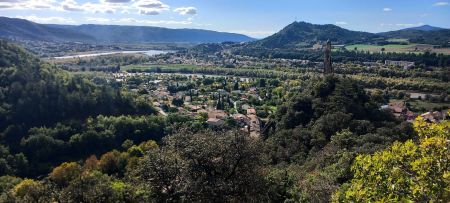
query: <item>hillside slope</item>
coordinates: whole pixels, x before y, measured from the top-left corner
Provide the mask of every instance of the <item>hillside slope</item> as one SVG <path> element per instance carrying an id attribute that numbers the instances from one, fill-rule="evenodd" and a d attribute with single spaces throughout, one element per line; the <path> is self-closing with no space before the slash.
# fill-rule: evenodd
<path id="1" fill-rule="evenodd" d="M 428 25 L 421 25 L 423 26 L 414 27 L 403 29 L 404 30 L 414 30 L 427 31 L 431 31 L 442 30 L 446 28 L 437 27 Z"/>
<path id="2" fill-rule="evenodd" d="M 43 41 L 56 41 L 87 42 L 114 43 L 214 43 L 230 41 L 235 42 L 246 42 L 254 40 L 253 38 L 240 34 L 213 31 L 197 29 L 173 29 L 157 27 L 141 26 L 96 25 L 91 24 L 85 25 L 66 25 L 40 24 L 21 19 L 0 17 L 0 37 L 11 39 Z"/>
<path id="3" fill-rule="evenodd" d="M 88 25 L 72 26 L 68 27 L 68 29 L 92 36 L 97 40 L 108 43 L 142 43 L 140 42 L 154 43 L 216 43 L 228 41 L 239 42 L 243 42 L 252 41 L 253 39 L 247 36 L 239 34 L 220 32 L 197 29 L 172 29 L 159 27 L 137 26 L 99 25 L 89 24 Z"/>
<path id="4" fill-rule="evenodd" d="M 14 18 L 0 17 L 0 37 L 12 39 L 30 40 L 45 41 L 79 41 L 90 42 L 95 40 L 94 38 L 88 35 L 72 30 L 40 24 L 34 23 L 26 20 Z"/>
<path id="5" fill-rule="evenodd" d="M 263 47 L 270 48 L 291 48 L 300 47 L 304 46 L 309 47 L 313 44 L 319 41 L 325 41 L 329 39 L 335 44 L 361 43 L 371 41 L 380 37 L 375 34 L 365 32 L 351 31 L 331 24 L 325 25 L 317 25 L 304 22 L 294 22 L 275 34 L 259 41 L 256 44 Z"/>
<path id="6" fill-rule="evenodd" d="M 429 30 L 423 29 L 403 29 L 405 30 L 391 31 L 392 32 L 379 33 L 379 34 L 388 38 L 399 38 L 408 39 L 410 42 L 415 43 L 427 44 L 438 45 L 444 45 L 448 46 L 450 42 L 450 29 L 427 29 Z"/>

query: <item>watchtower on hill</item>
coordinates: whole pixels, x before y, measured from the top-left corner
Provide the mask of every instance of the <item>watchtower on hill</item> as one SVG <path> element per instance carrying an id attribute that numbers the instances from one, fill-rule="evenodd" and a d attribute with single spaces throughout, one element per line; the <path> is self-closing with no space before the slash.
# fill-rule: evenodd
<path id="1" fill-rule="evenodd" d="M 331 47 L 331 42 L 332 41 L 328 40 L 325 47 L 324 52 L 324 74 L 333 74 L 334 72 L 334 70 L 332 66 L 331 50 L 332 46 Z"/>

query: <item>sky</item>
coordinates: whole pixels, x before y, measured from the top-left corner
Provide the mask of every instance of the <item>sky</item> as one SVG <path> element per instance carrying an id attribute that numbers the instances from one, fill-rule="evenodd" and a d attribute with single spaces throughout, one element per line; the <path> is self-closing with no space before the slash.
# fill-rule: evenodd
<path id="1" fill-rule="evenodd" d="M 0 16 L 21 18 L 40 23 L 51 24 L 103 24 L 155 26 L 173 28 L 196 28 L 245 34 L 257 38 L 261 38 L 271 35 L 294 21 L 303 21 L 318 24 L 334 24 L 347 29 L 371 32 L 381 32 L 400 29 L 428 24 L 446 28 L 450 28 L 450 0 L 313 0 L 0 0 Z"/>

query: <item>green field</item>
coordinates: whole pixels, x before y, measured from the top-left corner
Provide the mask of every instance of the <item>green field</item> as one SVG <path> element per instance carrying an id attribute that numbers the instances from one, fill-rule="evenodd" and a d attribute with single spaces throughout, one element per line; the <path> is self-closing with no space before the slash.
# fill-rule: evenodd
<path id="1" fill-rule="evenodd" d="M 386 40 L 389 42 L 394 42 L 405 43 L 409 43 L 409 40 L 407 39 L 397 38 L 394 38 Z"/>
<path id="2" fill-rule="evenodd" d="M 438 103 L 422 100 L 415 100 L 411 101 L 407 101 L 407 104 L 408 102 L 410 106 L 409 109 L 415 112 L 424 113 L 428 111 L 432 111 L 434 109 L 447 109 L 450 107 L 450 103 L 442 103 L 436 102 Z M 391 99 L 390 102 L 403 102 L 404 100 Z"/>
<path id="3" fill-rule="evenodd" d="M 195 65 L 177 64 L 171 64 L 169 65 L 130 65 L 121 67 L 121 69 L 122 71 L 137 70 L 141 71 L 146 70 L 155 70 L 158 68 L 160 68 L 166 70 L 171 70 L 175 71 L 184 70 L 192 70 L 200 67 Z"/>
<path id="4" fill-rule="evenodd" d="M 420 111 L 423 110 L 427 111 L 435 109 L 448 109 L 450 106 L 450 104 L 448 103 L 434 103 L 426 101 L 420 100 L 416 100 L 418 101 L 409 102 L 411 106 L 412 109 Z"/>
<path id="5" fill-rule="evenodd" d="M 435 48 L 431 45 L 421 44 L 416 44 L 413 43 L 404 45 L 398 44 L 393 44 L 380 46 L 378 45 L 359 44 L 344 46 L 348 50 L 355 50 L 356 47 L 358 51 L 368 51 L 373 53 L 377 53 L 381 52 L 382 48 L 384 48 L 386 53 L 387 52 L 408 53 L 415 53 L 419 54 L 428 51 L 436 53 L 440 53 L 448 55 L 450 55 L 450 48 Z M 397 40 L 397 42 L 404 42 L 403 39 L 391 39 L 393 40 Z"/>
<path id="6" fill-rule="evenodd" d="M 385 50 L 385 52 L 410 52 L 411 48 L 415 47 L 416 44 L 401 45 L 397 44 L 385 45 L 381 46 L 377 45 L 355 44 L 357 45 L 352 45 L 346 46 L 346 49 L 349 50 L 354 50 L 356 47 L 358 51 L 382 52 L 381 51 L 381 49 L 384 48 Z"/>

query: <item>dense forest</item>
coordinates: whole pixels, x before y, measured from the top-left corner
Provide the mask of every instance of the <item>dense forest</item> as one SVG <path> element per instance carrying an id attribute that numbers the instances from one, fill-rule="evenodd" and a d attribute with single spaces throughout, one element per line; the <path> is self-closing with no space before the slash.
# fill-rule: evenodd
<path id="1" fill-rule="evenodd" d="M 443 47 L 448 47 L 449 45 L 450 37 L 449 39 L 450 34 L 450 30 L 449 29 L 445 29 L 429 30 L 430 31 L 423 30 L 403 29 L 405 30 L 391 31 L 392 32 L 379 33 L 383 36 L 385 36 L 391 38 L 398 38 L 407 39 L 410 41 L 409 42 L 422 44 L 426 44 L 439 45 Z"/>
<path id="2" fill-rule="evenodd" d="M 413 124 L 395 119 L 390 111 L 380 110 L 379 106 L 387 101 L 385 97 L 365 91 L 363 83 L 350 77 L 304 77 L 308 82 L 288 94 L 285 101 L 269 119 L 265 133 L 261 138 L 252 138 L 245 132 L 231 126 L 221 129 L 207 129 L 202 119 L 170 113 L 167 117 L 159 115 L 146 99 L 111 81 L 94 81 L 85 75 L 74 75 L 39 60 L 16 46 L 0 40 L 0 202 L 285 202 L 317 202 L 412 201 L 450 201 L 449 186 L 450 162 L 449 151 L 450 123 L 431 124 L 419 119 Z"/>
<path id="3" fill-rule="evenodd" d="M 35 175 L 48 169 L 47 162 L 54 162 L 60 160 L 52 154 L 59 153 L 58 149 L 67 149 L 69 142 L 83 142 L 84 134 L 73 136 L 76 128 L 80 128 L 79 122 L 89 117 L 100 115 L 110 116 L 131 115 L 150 115 L 155 112 L 152 107 L 141 98 L 105 82 L 97 84 L 82 76 L 74 76 L 41 61 L 23 50 L 4 41 L 0 41 L 0 90 L 0 128 L 2 156 L 0 170 L 2 174 L 8 174 L 16 172 L 23 175 Z M 42 164 L 44 169 L 30 170 L 26 167 L 22 167 L 23 164 Z M 56 125 L 62 129 L 51 132 L 44 127 Z M 73 130 L 60 123 L 65 123 L 69 126 L 75 126 Z M 71 143 L 73 148 L 78 148 L 75 143 Z"/>

